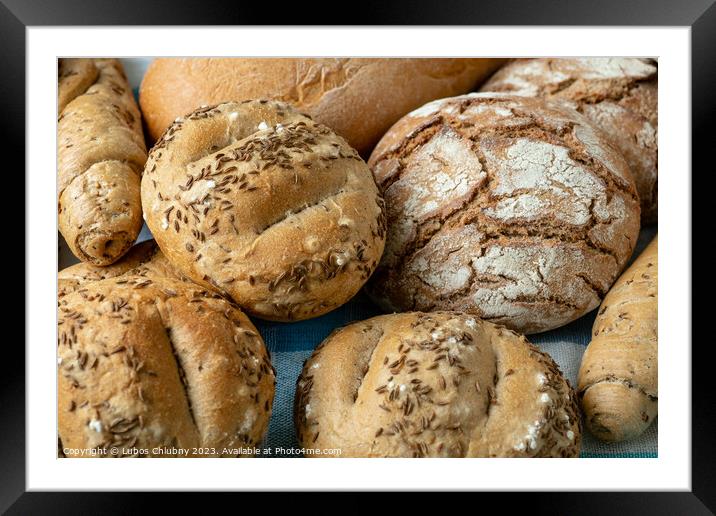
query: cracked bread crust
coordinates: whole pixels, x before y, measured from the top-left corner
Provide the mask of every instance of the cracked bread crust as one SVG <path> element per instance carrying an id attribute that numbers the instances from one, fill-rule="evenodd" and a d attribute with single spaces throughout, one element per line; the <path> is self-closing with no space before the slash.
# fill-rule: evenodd
<path id="1" fill-rule="evenodd" d="M 523 333 L 536 333 L 565 325 L 596 307 L 624 266 L 635 245 L 639 229 L 639 204 L 634 184 L 625 161 L 587 118 L 557 102 L 497 93 L 477 93 L 432 102 L 401 119 L 380 141 L 369 161 L 386 201 L 388 222 L 386 248 L 380 264 L 366 290 L 387 311 L 448 310 L 468 312 Z"/>
<path id="2" fill-rule="evenodd" d="M 68 292 L 58 300 L 58 400 L 59 436 L 64 447 L 87 450 L 118 448 L 118 454 L 101 456 L 134 456 L 133 447 L 149 450 L 151 456 L 173 456 L 169 448 L 182 448 L 192 456 L 232 456 L 231 449 L 255 446 L 261 441 L 268 427 L 274 396 L 275 374 L 262 338 L 250 321 L 237 307 L 217 294 L 178 277 L 159 251 L 148 260 L 124 274 L 96 281 L 74 268 L 76 284 L 68 284 Z"/>
<path id="3" fill-rule="evenodd" d="M 555 97 L 571 103 L 573 107 L 589 118 L 609 136 L 612 143 L 624 156 L 634 177 L 641 204 L 641 215 L 643 224 L 657 222 L 658 142 L 658 122 L 657 117 L 658 95 L 658 66 L 655 60 L 631 58 L 589 58 L 571 59 L 559 58 L 555 59 L 516 59 L 498 71 L 482 86 L 481 91 L 496 91 L 533 96 Z"/>
<path id="4" fill-rule="evenodd" d="M 58 68 L 58 104 L 61 110 L 58 114 L 57 154 L 58 158 L 58 223 L 60 231 L 74 255 L 84 262 L 100 266 L 107 266 L 122 257 L 136 240 L 142 226 L 140 191 L 140 174 L 147 156 L 139 111 L 119 60 L 115 59 L 61 59 Z"/>
<path id="5" fill-rule="evenodd" d="M 252 314 L 270 320 L 290 321 L 319 316 L 345 303 L 360 289 L 376 267 L 385 245 L 385 220 L 383 200 L 367 165 L 342 138 L 281 102 L 258 100 L 202 108 L 175 122 L 151 151 L 142 180 L 142 199 L 146 222 L 162 251 L 179 272 L 202 285 L 224 293 Z"/>
<path id="6" fill-rule="evenodd" d="M 297 383 L 294 413 L 299 445 L 308 449 L 341 449 L 341 457 L 577 457 L 581 441 L 581 422 L 574 391 L 551 358 L 517 334 L 505 328 L 464 314 L 447 312 L 420 313 L 415 312 L 380 316 L 339 329 L 322 342 L 305 364 Z"/>
<path id="7" fill-rule="evenodd" d="M 239 101 L 255 98 L 269 98 L 289 103 L 312 116 L 316 121 L 331 128 L 364 156 L 368 155 L 375 144 L 390 126 L 407 112 L 433 99 L 469 92 L 506 60 L 502 59 L 443 59 L 327 58 L 160 58 L 151 63 L 142 81 L 140 92 L 140 101 L 150 137 L 155 141 L 175 118 L 190 112 L 202 104 L 210 105 L 229 100 Z"/>

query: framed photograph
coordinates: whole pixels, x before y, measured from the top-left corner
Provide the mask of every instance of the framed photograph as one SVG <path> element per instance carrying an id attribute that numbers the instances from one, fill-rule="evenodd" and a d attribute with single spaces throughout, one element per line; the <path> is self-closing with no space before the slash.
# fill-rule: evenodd
<path id="1" fill-rule="evenodd" d="M 704 348 L 691 345 L 691 170 L 705 149 L 710 112 L 716 7 L 696 0 L 674 12 L 668 4 L 573 4 L 505 10 L 463 3 L 442 11 L 427 5 L 407 17 L 386 6 L 376 26 L 250 26 L 253 16 L 202 7 L 79 5 L 65 0 L 47 5 L 6 1 L 2 8 L 7 114 L 15 129 L 6 141 L 26 149 L 26 349 L 2 388 L 8 412 L 0 509 L 20 514 L 56 507 L 55 497 L 82 498 L 81 491 L 550 491 L 550 511 L 593 513 L 615 510 L 706 514 L 713 510 L 713 413 Z M 86 511 L 112 511 L 116 495 L 85 498 Z"/>

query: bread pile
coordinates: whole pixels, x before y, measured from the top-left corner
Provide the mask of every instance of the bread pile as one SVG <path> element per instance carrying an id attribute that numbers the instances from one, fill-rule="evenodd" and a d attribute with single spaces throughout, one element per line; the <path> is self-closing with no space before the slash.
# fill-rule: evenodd
<path id="1" fill-rule="evenodd" d="M 118 59 L 62 59 L 58 68 L 58 225 L 72 252 L 83 262 L 60 272 L 58 299 L 58 407 L 60 448 L 105 456 L 252 456 L 266 434 L 274 401 L 276 374 L 261 335 L 246 315 L 284 323 L 319 317 L 345 304 L 363 288 L 388 313 L 338 329 L 316 347 L 296 382 L 294 416 L 298 442 L 305 456 L 324 456 L 324 450 L 339 449 L 342 457 L 578 457 L 584 412 L 587 429 L 605 442 L 638 437 L 657 415 L 657 273 L 656 239 L 625 273 L 642 224 L 657 221 L 657 62 L 637 59 L 514 59 L 487 80 L 505 59 L 155 59 L 140 85 L 141 116 Z M 592 342 L 584 356 L 576 393 L 553 360 L 521 335 L 557 329 L 599 307 Z M 155 240 L 133 246 L 144 219 Z M 148 153 L 142 130 L 142 118 L 152 146 Z"/>

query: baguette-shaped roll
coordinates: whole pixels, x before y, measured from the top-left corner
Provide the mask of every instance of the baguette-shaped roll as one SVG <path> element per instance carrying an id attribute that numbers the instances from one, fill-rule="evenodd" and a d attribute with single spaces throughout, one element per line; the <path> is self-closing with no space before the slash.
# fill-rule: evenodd
<path id="1" fill-rule="evenodd" d="M 658 403 L 657 335 L 658 331 L 657 318 L 657 237 L 622 275 L 604 299 L 593 327 L 593 337 L 583 357 L 578 379 L 578 387 L 589 430 L 601 440 L 613 442 L 627 440 L 638 436 L 648 427 L 657 415 Z"/>
<path id="2" fill-rule="evenodd" d="M 59 229 L 74 254 L 82 261 L 101 266 L 109 265 L 118 259 L 131 247 L 141 230 L 142 216 L 140 197 L 140 175 L 147 157 L 140 115 L 121 65 L 117 59 L 61 59 L 59 66 L 58 105 L 60 111 L 58 121 L 58 197 Z"/>

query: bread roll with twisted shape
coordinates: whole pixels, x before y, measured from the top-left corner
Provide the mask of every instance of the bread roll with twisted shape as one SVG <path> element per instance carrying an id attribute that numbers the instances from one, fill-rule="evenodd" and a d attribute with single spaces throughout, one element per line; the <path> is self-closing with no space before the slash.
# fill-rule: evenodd
<path id="1" fill-rule="evenodd" d="M 623 274 L 605 297 L 593 326 L 593 338 L 583 356 L 578 378 L 578 386 L 587 426 L 591 432 L 601 440 L 615 442 L 634 438 L 641 435 L 651 424 L 658 414 L 658 273 L 657 238 L 655 238 Z"/>
<path id="2" fill-rule="evenodd" d="M 492 76 L 482 87 L 481 91 L 499 91 L 524 95 L 553 97 L 566 101 L 592 121 L 605 132 L 614 146 L 622 153 L 630 167 L 641 202 L 641 215 L 643 224 L 657 221 L 658 145 L 658 72 L 656 60 L 650 59 L 626 58 L 581 58 L 575 59 L 557 58 L 553 59 L 517 59 L 505 66 Z"/>
<path id="3" fill-rule="evenodd" d="M 162 251 L 179 272 L 203 285 L 224 293 L 252 314 L 267 319 L 287 321 L 319 316 L 346 302 L 359 290 L 376 266 L 384 247 L 385 219 L 382 200 L 369 168 L 353 149 L 326 127 L 315 123 L 286 104 L 269 101 L 248 101 L 203 108 L 175 122 L 151 151 L 142 181 L 142 198 L 146 221 Z"/>
<path id="4" fill-rule="evenodd" d="M 392 311 L 445 309 L 468 312 L 523 333 L 535 333 L 559 327 L 596 308 L 630 256 L 639 232 L 639 205 L 633 182 L 625 161 L 584 116 L 554 101 L 500 94 L 478 93 L 433 102 L 401 119 L 382 139 L 369 161 L 386 200 L 389 230 L 384 255 L 368 290 L 383 307 Z"/>
<path id="5" fill-rule="evenodd" d="M 299 444 L 308 450 L 341 449 L 341 457 L 573 457 L 578 455 L 581 441 L 581 423 L 574 392 L 550 357 L 510 330 L 463 314 L 445 312 L 423 313 L 414 312 L 381 316 L 352 324 L 331 334 L 306 362 L 297 383 L 295 406 L 295 418 Z"/>
<path id="6" fill-rule="evenodd" d="M 506 60 L 502 59 L 435 59 L 335 58 L 164 58 L 153 60 L 143 78 L 140 90 L 140 102 L 150 137 L 155 141 L 175 118 L 185 115 L 204 104 L 211 105 L 228 100 L 240 101 L 257 98 L 268 98 L 289 103 L 332 129 L 366 157 L 374 145 L 391 125 L 406 113 L 431 100 L 470 91 Z"/>
<path id="7" fill-rule="evenodd" d="M 121 65 L 117 59 L 61 59 L 59 65 L 58 162 L 58 197 L 59 229 L 71 250 L 81 261 L 103 266 L 108 265 L 119 259 L 133 244 L 141 230 L 140 175 L 147 156 L 139 112 Z"/>
<path id="8" fill-rule="evenodd" d="M 148 450 L 150 456 L 177 456 L 170 451 L 181 447 L 190 456 L 229 456 L 246 454 L 238 449 L 258 445 L 267 429 L 273 402 L 275 375 L 262 339 L 248 318 L 234 305 L 219 295 L 178 277 L 161 253 L 157 252 L 151 259 L 138 267 L 118 276 L 95 281 L 81 279 L 58 303 L 58 410 L 60 439 L 64 447 L 77 450 L 103 450 L 102 457 L 136 456 L 136 449 Z M 82 274 L 75 268 L 75 279 Z"/>

